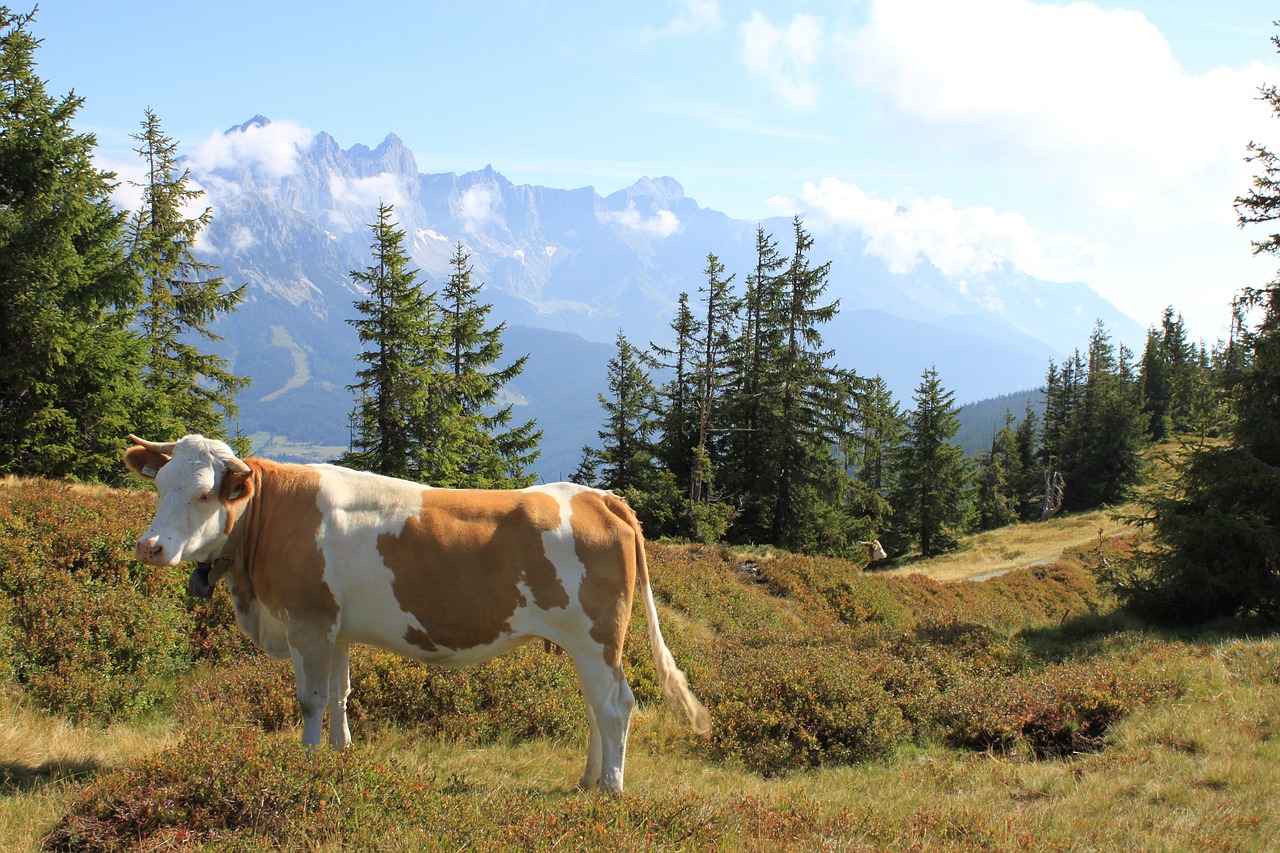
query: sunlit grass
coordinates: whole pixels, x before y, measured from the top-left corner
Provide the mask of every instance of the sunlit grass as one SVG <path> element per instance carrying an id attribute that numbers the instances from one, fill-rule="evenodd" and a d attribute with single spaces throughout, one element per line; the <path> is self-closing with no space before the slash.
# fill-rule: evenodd
<path id="1" fill-rule="evenodd" d="M 1180 670 L 1193 686 L 1186 696 L 1139 711 L 1118 725 L 1106 752 L 1048 761 L 923 746 L 850 767 L 794 772 L 766 780 L 731 762 L 709 762 L 672 745 L 686 736 L 662 709 L 649 708 L 638 714 L 633 728 L 625 802 L 633 820 L 674 795 L 705 811 L 708 821 L 737 819 L 750 802 L 760 836 L 740 836 L 733 850 L 815 849 L 824 836 L 833 849 L 1042 850 L 1264 850 L 1280 832 L 1280 814 L 1274 807 L 1275 790 L 1280 790 L 1280 688 L 1274 676 L 1277 640 L 1234 640 L 1213 643 L 1169 643 L 1155 665 Z M 535 844 L 525 835 L 518 849 L 583 849 L 582 804 L 601 800 L 573 791 L 586 744 L 561 738 L 474 747 L 388 728 L 363 731 L 354 749 L 447 796 L 475 803 L 483 812 L 517 824 L 535 813 L 565 813 L 578 821 Z M 13 775 L 0 796 L 0 835 L 12 850 L 33 850 L 67 807 L 71 782 L 174 745 L 175 731 L 167 724 L 107 728 L 77 727 L 6 701 L 1 705 L 0 762 Z M 811 809 L 811 834 L 793 844 L 769 836 L 758 815 L 793 816 L 797 809 Z M 429 849 L 441 827 L 405 825 L 379 847 L 366 837 L 355 849 Z M 302 833 L 285 850 L 342 850 L 343 843 Z M 265 741 L 293 741 L 296 729 L 260 736 Z M 477 842 L 477 849 L 502 849 L 501 843 Z M 654 849 L 679 849 L 681 845 L 655 844 Z M 719 838 L 708 825 L 706 839 Z"/>
<path id="2" fill-rule="evenodd" d="M 65 810 L 73 784 L 137 758 L 158 752 L 177 742 L 175 722 L 159 719 L 148 722 L 107 726 L 75 725 L 63 718 L 35 710 L 10 695 L 0 694 L 0 837 L 3 850 L 38 850 L 39 840 Z"/>
<path id="3" fill-rule="evenodd" d="M 911 561 L 875 573 L 886 576 L 903 576 L 921 574 L 940 581 L 960 580 L 993 575 L 1004 571 L 1043 564 L 1057 558 L 1070 549 L 1086 548 L 1097 542 L 1100 534 L 1104 538 L 1122 534 L 1130 529 L 1126 523 L 1116 519 L 1116 510 L 1099 510 L 1090 512 L 1059 516 L 1044 522 L 1021 523 L 963 538 L 964 549 L 931 558 Z M 1124 514 L 1128 509 L 1120 508 L 1119 514 Z"/>

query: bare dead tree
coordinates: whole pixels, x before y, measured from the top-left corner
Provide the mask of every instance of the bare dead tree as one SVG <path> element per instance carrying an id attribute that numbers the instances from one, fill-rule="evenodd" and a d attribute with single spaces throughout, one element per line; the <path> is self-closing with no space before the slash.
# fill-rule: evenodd
<path id="1" fill-rule="evenodd" d="M 1046 470 L 1045 477 L 1045 490 L 1042 508 L 1041 521 L 1046 520 L 1054 516 L 1062 509 L 1065 489 L 1065 480 L 1059 471 Z"/>

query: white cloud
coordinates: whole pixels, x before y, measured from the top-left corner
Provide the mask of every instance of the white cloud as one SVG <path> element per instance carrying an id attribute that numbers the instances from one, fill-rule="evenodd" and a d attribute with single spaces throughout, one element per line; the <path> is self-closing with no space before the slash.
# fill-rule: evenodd
<path id="1" fill-rule="evenodd" d="M 665 238 L 679 231 L 681 227 L 679 219 L 671 210 L 659 209 L 653 217 L 644 218 L 635 207 L 633 203 L 629 203 L 625 211 L 602 211 L 599 216 L 602 221 L 616 224 L 634 232 L 658 238 Z"/>
<path id="2" fill-rule="evenodd" d="M 111 194 L 112 203 L 118 208 L 129 211 L 137 210 L 142 202 L 142 190 L 140 185 L 147 179 L 147 172 L 140 158 L 125 160 L 118 160 L 109 157 L 95 156 L 95 166 L 100 169 L 116 173 L 117 184 Z"/>
<path id="3" fill-rule="evenodd" d="M 676 0 L 677 10 L 671 19 L 661 28 L 646 27 L 642 32 L 642 37 L 648 40 L 675 37 L 685 37 L 702 33 L 718 31 L 722 25 L 719 7 L 719 0 Z"/>
<path id="4" fill-rule="evenodd" d="M 490 187 L 478 184 L 470 187 L 463 193 L 459 201 L 459 216 L 463 219 L 464 229 L 468 232 L 473 233 L 490 220 L 498 217 L 495 207 L 497 196 Z"/>
<path id="5" fill-rule="evenodd" d="M 1269 114 L 1256 100 L 1258 85 L 1276 70 L 1257 64 L 1192 76 L 1181 67 L 1161 31 L 1140 13 L 1122 9 L 1103 10 L 1089 2 L 1054 5 L 1023 0 L 874 0 L 866 27 L 840 42 L 853 79 L 879 95 L 890 114 L 918 130 L 995 162 L 1006 160 L 1065 190 L 1106 214 L 1133 218 L 1153 227 L 1181 225 L 1207 217 L 1231 219 L 1230 199 L 1247 183 L 1247 170 L 1241 162 L 1245 141 L 1263 134 Z"/>
<path id="6" fill-rule="evenodd" d="M 799 196 L 790 206 L 805 213 L 806 219 L 816 225 L 846 229 L 858 233 L 867 240 L 866 254 L 881 258 L 893 273 L 905 274 L 922 261 L 929 262 L 951 278 L 979 277 L 1006 261 L 1034 276 L 1059 280 L 1077 278 L 1081 270 L 1102 261 L 1106 249 L 1067 235 L 1042 236 L 1020 214 L 999 212 L 989 207 L 956 207 L 951 200 L 939 197 L 882 200 L 869 195 L 856 185 L 828 177 L 819 183 L 806 182 Z"/>
<path id="7" fill-rule="evenodd" d="M 230 247 L 234 252 L 239 253 L 251 248 L 259 243 L 257 237 L 246 227 L 241 226 L 233 230 L 229 235 L 231 243 Z"/>
<path id="8" fill-rule="evenodd" d="M 330 174 L 328 181 L 328 189 L 335 203 L 373 208 L 382 203 L 394 206 L 401 206 L 406 198 L 403 188 L 397 175 L 388 171 L 374 176 L 351 178 L 336 174 Z"/>
<path id="9" fill-rule="evenodd" d="M 273 178 L 287 177 L 296 170 L 299 151 L 310 145 L 315 134 L 295 122 L 280 121 L 263 124 L 253 124 L 243 129 L 214 133 L 196 147 L 190 156 L 193 171 L 202 172 L 239 165 Z"/>
<path id="10" fill-rule="evenodd" d="M 817 88 L 809 76 L 820 56 L 823 38 L 819 19 L 809 14 L 796 14 L 786 29 L 778 29 L 757 10 L 739 27 L 742 49 L 742 60 L 748 70 L 764 80 L 795 109 L 806 110 L 813 108 L 818 100 Z"/>

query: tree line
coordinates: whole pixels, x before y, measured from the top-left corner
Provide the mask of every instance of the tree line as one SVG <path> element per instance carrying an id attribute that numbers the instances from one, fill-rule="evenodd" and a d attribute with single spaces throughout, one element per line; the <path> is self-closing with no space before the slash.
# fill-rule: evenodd
<path id="1" fill-rule="evenodd" d="M 1142 451 L 1150 442 L 1219 423 L 1222 414 L 1212 379 L 1232 349 L 1189 343 L 1182 318 L 1169 307 L 1159 328 L 1152 328 L 1140 362 L 1098 322 L 1084 350 L 1047 367 L 1043 419 L 1028 405 L 1020 420 L 1008 411 L 988 450 L 971 460 L 956 442 L 960 410 L 935 365 L 924 370 L 907 409 L 900 406 L 879 376 L 866 377 L 835 363 L 821 331 L 839 310 L 838 300 L 825 300 L 830 265 L 813 263 L 813 237 L 796 217 L 787 254 L 764 228 L 756 229 L 756 261 L 738 289 L 714 253 L 708 255 L 697 297 L 681 293 L 670 327 L 674 343 L 636 346 L 620 330 L 608 369 L 608 392 L 599 396 L 606 415 L 597 446 L 586 446 L 574 480 L 626 493 L 654 533 L 711 542 L 771 544 L 794 550 L 840 554 L 860 553 L 863 541 L 878 537 L 892 554 L 935 554 L 956 547 L 961 534 L 1124 501 L 1141 476 Z"/>

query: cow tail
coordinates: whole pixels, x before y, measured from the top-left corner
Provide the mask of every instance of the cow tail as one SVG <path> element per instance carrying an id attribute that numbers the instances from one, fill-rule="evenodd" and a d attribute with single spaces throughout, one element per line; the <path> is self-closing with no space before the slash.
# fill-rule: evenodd
<path id="1" fill-rule="evenodd" d="M 657 609 L 650 582 L 647 559 L 642 528 L 632 509 L 620 498 L 610 495 L 614 500 L 609 502 L 610 510 L 631 526 L 635 535 L 637 578 L 644 602 L 650 642 L 659 685 L 664 696 L 670 704 L 684 714 L 694 732 L 703 736 L 709 735 L 711 728 L 710 714 L 700 700 L 694 695 L 689 686 L 686 674 L 679 668 L 665 642 L 659 626 Z"/>

